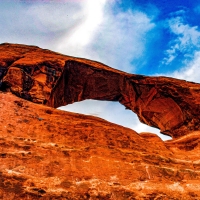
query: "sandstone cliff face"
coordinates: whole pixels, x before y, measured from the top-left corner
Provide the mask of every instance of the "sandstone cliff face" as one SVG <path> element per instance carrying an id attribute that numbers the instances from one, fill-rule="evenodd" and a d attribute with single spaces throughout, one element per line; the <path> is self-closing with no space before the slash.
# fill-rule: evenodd
<path id="1" fill-rule="evenodd" d="M 0 119 L 1 123 L 0 134 L 0 199 L 113 199 L 200 199 L 199 181 L 200 175 L 199 141 L 200 129 L 199 125 L 200 101 L 200 84 L 193 83 L 165 77 L 150 77 L 130 74 L 113 69 L 100 63 L 84 59 L 70 57 L 32 46 L 9 44 L 0 44 Z M 163 142 L 156 135 L 148 133 L 138 135 L 135 131 L 116 125 L 95 117 L 61 111 L 54 108 L 85 99 L 93 99 L 118 101 L 126 107 L 136 113 L 141 121 L 149 125 L 160 128 L 163 133 L 172 136 L 174 140 Z"/>

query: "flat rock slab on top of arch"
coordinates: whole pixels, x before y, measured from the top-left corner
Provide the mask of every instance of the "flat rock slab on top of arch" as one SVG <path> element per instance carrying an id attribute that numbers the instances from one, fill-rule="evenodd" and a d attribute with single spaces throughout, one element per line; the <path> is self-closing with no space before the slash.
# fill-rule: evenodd
<path id="1" fill-rule="evenodd" d="M 5 43 L 0 45 L 0 74 L 1 90 L 10 91 L 14 94 L 20 97 L 37 103 L 41 103 L 53 107 L 59 107 L 71 103 L 87 99 L 107 100 L 112 101 L 118 101 L 126 107 L 136 113 L 141 121 L 146 124 L 160 129 L 162 133 L 166 134 L 175 138 L 188 134 L 193 131 L 198 131 L 200 128 L 200 119 L 199 115 L 200 111 L 200 84 L 185 81 L 166 77 L 152 77 L 130 74 L 114 69 L 95 61 L 67 56 L 47 50 L 42 49 L 38 47 Z"/>

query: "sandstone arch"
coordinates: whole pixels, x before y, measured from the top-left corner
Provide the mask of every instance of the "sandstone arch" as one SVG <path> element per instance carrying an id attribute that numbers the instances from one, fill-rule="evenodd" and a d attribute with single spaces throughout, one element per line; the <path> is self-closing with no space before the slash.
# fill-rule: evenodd
<path id="1" fill-rule="evenodd" d="M 150 77 L 130 74 L 116 70 L 97 62 L 79 58 L 75 58 L 52 52 L 48 50 L 44 50 L 37 47 L 11 44 L 2 44 L 0 47 L 0 76 L 1 88 L 5 88 L 18 96 L 36 103 L 42 103 L 52 107 L 57 107 L 86 99 L 106 100 L 113 101 L 118 101 L 126 107 L 136 113 L 141 121 L 146 124 L 160 129 L 162 133 L 176 138 L 192 131 L 200 129 L 200 119 L 199 115 L 200 111 L 200 84 L 193 83 L 166 77 Z"/>

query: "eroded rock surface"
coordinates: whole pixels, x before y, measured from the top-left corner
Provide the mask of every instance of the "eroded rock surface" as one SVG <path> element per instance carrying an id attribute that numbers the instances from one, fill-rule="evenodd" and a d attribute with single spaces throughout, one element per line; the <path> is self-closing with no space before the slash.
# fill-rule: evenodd
<path id="1" fill-rule="evenodd" d="M 200 173 L 200 147 L 199 143 L 200 127 L 200 84 L 164 77 L 150 77 L 130 74 L 113 69 L 98 62 L 67 56 L 37 47 L 5 43 L 0 45 L 0 164 L 0 199 L 6 200 L 31 199 L 101 199 L 105 200 L 148 199 L 200 199 L 199 185 Z M 172 136 L 173 140 L 163 142 L 155 134 L 149 133 L 138 134 L 134 131 L 108 122 L 99 118 L 95 117 L 61 111 L 54 108 L 85 99 L 90 99 L 118 101 L 126 107 L 136 113 L 142 122 L 160 129 L 162 133 Z"/>
<path id="2" fill-rule="evenodd" d="M 192 138 L 187 136 L 182 140 L 164 142 L 154 134 L 146 133 L 139 135 L 133 130 L 116 125 L 96 117 L 89 116 L 62 111 L 42 105 L 39 105 L 19 98 L 10 93 L 0 93 L 0 121 L 1 125 L 0 132 L 0 199 L 7 200 L 40 199 L 48 200 L 51 199 L 71 199 L 76 200 L 85 199 L 96 200 L 94 199 L 111 200 L 144 199 L 196 199 L 200 198 L 199 182 L 200 176 L 200 161 L 199 156 L 200 146 L 187 143 L 187 148 L 182 148 L 187 140 Z M 197 137 L 197 133 L 193 133 Z"/>

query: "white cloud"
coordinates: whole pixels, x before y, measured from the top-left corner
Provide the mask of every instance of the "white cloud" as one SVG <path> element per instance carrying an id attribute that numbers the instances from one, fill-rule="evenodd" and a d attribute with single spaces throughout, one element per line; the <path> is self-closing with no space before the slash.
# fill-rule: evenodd
<path id="1" fill-rule="evenodd" d="M 83 10 L 83 5 L 80 3 L 67 1 L 69 2 L 63 3 L 54 3 L 56 2 L 48 3 L 39 3 L 32 4 L 28 6 L 24 13 L 27 17 L 31 17 L 34 26 L 33 28 L 38 32 L 47 33 L 52 32 L 67 31 L 80 24 L 83 17 L 81 17 L 85 14 Z"/>
<path id="2" fill-rule="evenodd" d="M 189 81 L 200 83 L 200 77 L 199 79 L 200 75 L 200 51 L 196 51 L 194 55 L 194 59 L 187 64 L 188 65 L 184 67 L 178 70 L 177 70 L 170 74 L 167 75 L 170 76 L 180 79 L 183 79 Z"/>
<path id="3" fill-rule="evenodd" d="M 134 62 L 145 57 L 145 47 L 147 42 L 146 40 L 148 32 L 154 28 L 154 25 L 148 17 L 148 16 L 141 12 L 137 11 L 134 12 L 130 10 L 126 12 L 119 12 L 116 16 L 110 12 L 110 15 L 108 15 L 104 22 L 100 27 L 99 33 L 96 38 L 97 43 L 94 40 L 93 51 L 97 48 L 97 52 L 101 60 L 112 67 L 125 71 L 130 72 L 134 72 L 135 70 Z"/>
<path id="4" fill-rule="evenodd" d="M 54 50 L 56 50 L 57 43 L 63 35 L 72 34 L 75 29 L 80 26 L 87 16 L 85 8 L 87 4 L 87 0 L 83 1 L 63 1 L 62 3 L 53 1 L 48 2 L 40 1 L 28 3 L 14 1 L 13 3 L 9 1 L 1 3 L 0 12 L 0 22 L 1 26 L 0 39 L 1 42 L 6 42 L 21 43 L 37 45 L 43 48 L 48 48 Z"/>
<path id="5" fill-rule="evenodd" d="M 170 48 L 165 52 L 166 56 L 163 60 L 162 63 L 163 65 L 167 65 L 171 63 L 172 61 L 178 57 L 180 53 L 183 54 L 184 54 L 184 56 L 183 60 L 187 61 L 188 59 L 192 59 L 194 51 L 200 48 L 200 33 L 197 26 L 189 26 L 191 25 L 185 23 L 183 17 L 177 16 L 179 17 L 171 18 L 171 19 L 167 21 L 168 27 L 171 33 L 174 34 L 175 38 L 168 44 L 170 44 Z"/>
<path id="6" fill-rule="evenodd" d="M 75 56 L 84 57 L 102 62 L 112 67 L 122 70 L 130 72 L 134 70 L 132 63 L 136 60 L 144 56 L 143 54 L 145 50 L 145 45 L 147 41 L 145 39 L 149 31 L 153 29 L 155 25 L 151 21 L 146 14 L 138 11 L 132 11 L 128 10 L 127 12 L 117 11 L 113 12 L 113 3 L 110 1 L 104 1 L 106 0 L 98 1 L 88 0 L 85 8 L 83 9 L 87 10 L 88 15 L 82 24 L 74 29 L 72 33 L 64 35 L 57 46 L 57 50 L 66 54 L 70 54 Z"/>
<path id="7" fill-rule="evenodd" d="M 175 78 L 182 79 L 189 81 L 196 82 L 200 83 L 199 76 L 200 78 L 200 31 L 199 31 L 197 26 L 189 26 L 191 25 L 185 23 L 184 18 L 184 16 L 176 16 L 175 18 L 172 18 L 168 21 L 168 25 L 171 32 L 172 33 L 176 36 L 170 43 L 171 45 L 169 49 L 165 51 L 166 55 L 166 56 L 163 60 L 162 64 L 167 65 L 171 63 L 178 57 L 180 53 L 182 54 L 181 61 L 183 62 L 179 63 L 179 64 L 178 68 L 175 64 L 174 69 L 174 71 L 166 74 L 161 74 L 165 76 L 170 76 Z"/>
<path id="8" fill-rule="evenodd" d="M 77 0 L 75 1 L 69 0 L 61 1 L 38 1 L 27 3 L 22 1 L 6 2 L 1 3 L 0 12 L 0 21 L 1 27 L 0 38 L 0 42 L 7 42 L 31 44 L 37 45 L 43 48 L 46 48 L 66 54 L 79 57 L 83 57 L 102 62 L 112 67 L 129 72 L 134 72 L 134 64 L 139 60 L 145 60 L 145 53 L 148 33 L 156 26 L 151 20 L 153 18 L 138 10 L 134 10 L 121 11 L 116 7 L 114 8 L 116 1 L 112 0 Z"/>
<path id="9" fill-rule="evenodd" d="M 161 134 L 159 129 L 151 127 L 145 124 L 141 123 L 137 117 L 136 115 L 134 122 L 131 126 L 129 124 L 129 128 L 130 128 L 134 130 L 139 133 L 145 132 L 157 134 L 163 141 L 168 140 L 172 139 L 170 138 L 172 137 Z"/>
<path id="10" fill-rule="evenodd" d="M 77 26 L 74 26 L 70 31 L 66 31 L 66 33 L 56 41 L 55 48 L 58 51 L 66 54 L 75 56 L 79 57 L 83 57 L 90 58 L 91 56 L 89 52 L 88 45 L 91 44 L 92 39 L 93 41 L 94 35 L 95 35 L 99 25 L 102 23 L 103 17 L 103 10 L 105 5 L 107 1 L 105 0 L 99 0 L 95 1 L 91 0 L 85 0 L 84 3 L 81 8 L 81 17 Z"/>

